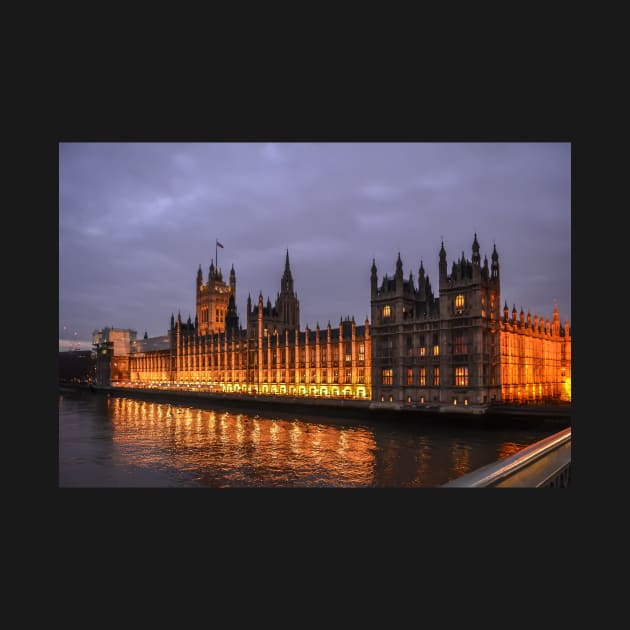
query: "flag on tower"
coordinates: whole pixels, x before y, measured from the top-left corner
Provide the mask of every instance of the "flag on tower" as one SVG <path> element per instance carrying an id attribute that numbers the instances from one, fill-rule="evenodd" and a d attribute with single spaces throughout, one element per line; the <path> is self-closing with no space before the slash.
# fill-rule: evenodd
<path id="1" fill-rule="evenodd" d="M 223 244 L 221 243 L 217 240 L 216 243 L 217 246 L 221 248 L 224 248 Z"/>

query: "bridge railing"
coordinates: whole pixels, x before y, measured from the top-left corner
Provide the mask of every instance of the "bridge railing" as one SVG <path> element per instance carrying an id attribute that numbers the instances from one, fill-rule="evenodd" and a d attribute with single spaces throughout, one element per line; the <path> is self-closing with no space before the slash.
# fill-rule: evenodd
<path id="1" fill-rule="evenodd" d="M 537 442 L 508 457 L 492 463 L 453 480 L 440 487 L 462 487 L 469 488 L 492 487 L 568 487 L 570 483 L 571 459 L 571 429 L 570 427 Z"/>

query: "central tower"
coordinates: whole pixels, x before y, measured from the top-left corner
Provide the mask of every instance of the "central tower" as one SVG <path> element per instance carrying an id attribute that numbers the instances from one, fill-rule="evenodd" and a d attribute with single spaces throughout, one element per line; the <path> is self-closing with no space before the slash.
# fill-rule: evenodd
<path id="1" fill-rule="evenodd" d="M 299 331 L 299 301 L 295 292 L 293 279 L 290 267 L 288 250 L 287 248 L 284 272 L 281 279 L 281 288 L 276 297 L 275 305 L 272 305 L 268 297 L 266 307 L 260 293 L 258 305 L 252 307 L 251 296 L 247 299 L 247 327 L 248 333 L 256 336 L 258 329 L 258 316 L 262 316 L 264 336 L 276 329 L 278 333 L 284 333 L 285 330 L 292 331 Z"/>
<path id="2" fill-rule="evenodd" d="M 204 284 L 202 270 L 200 265 L 197 273 L 196 288 L 196 317 L 198 328 L 198 334 L 202 336 L 212 334 L 225 332 L 226 318 L 229 309 L 230 299 L 235 300 L 236 284 L 235 271 L 233 265 L 230 272 L 229 285 L 224 282 L 221 269 L 214 267 L 214 261 L 211 261 L 208 277 L 208 282 Z"/>

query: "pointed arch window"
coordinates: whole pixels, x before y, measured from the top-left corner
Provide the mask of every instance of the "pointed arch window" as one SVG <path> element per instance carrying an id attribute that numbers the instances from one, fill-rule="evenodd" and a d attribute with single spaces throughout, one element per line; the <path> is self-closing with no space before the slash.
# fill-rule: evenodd
<path id="1" fill-rule="evenodd" d="M 463 314 L 465 303 L 465 298 L 464 294 L 460 294 L 462 293 L 456 295 L 454 303 L 455 311 L 458 314 Z"/>

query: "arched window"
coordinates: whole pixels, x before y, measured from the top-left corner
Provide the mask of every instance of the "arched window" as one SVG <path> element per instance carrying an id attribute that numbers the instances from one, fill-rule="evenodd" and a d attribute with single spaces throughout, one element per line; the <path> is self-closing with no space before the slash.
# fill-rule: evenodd
<path id="1" fill-rule="evenodd" d="M 455 303 L 454 301 L 455 308 L 455 312 L 458 314 L 462 314 L 464 309 L 465 301 L 464 295 L 462 294 L 457 294 L 455 298 Z"/>

